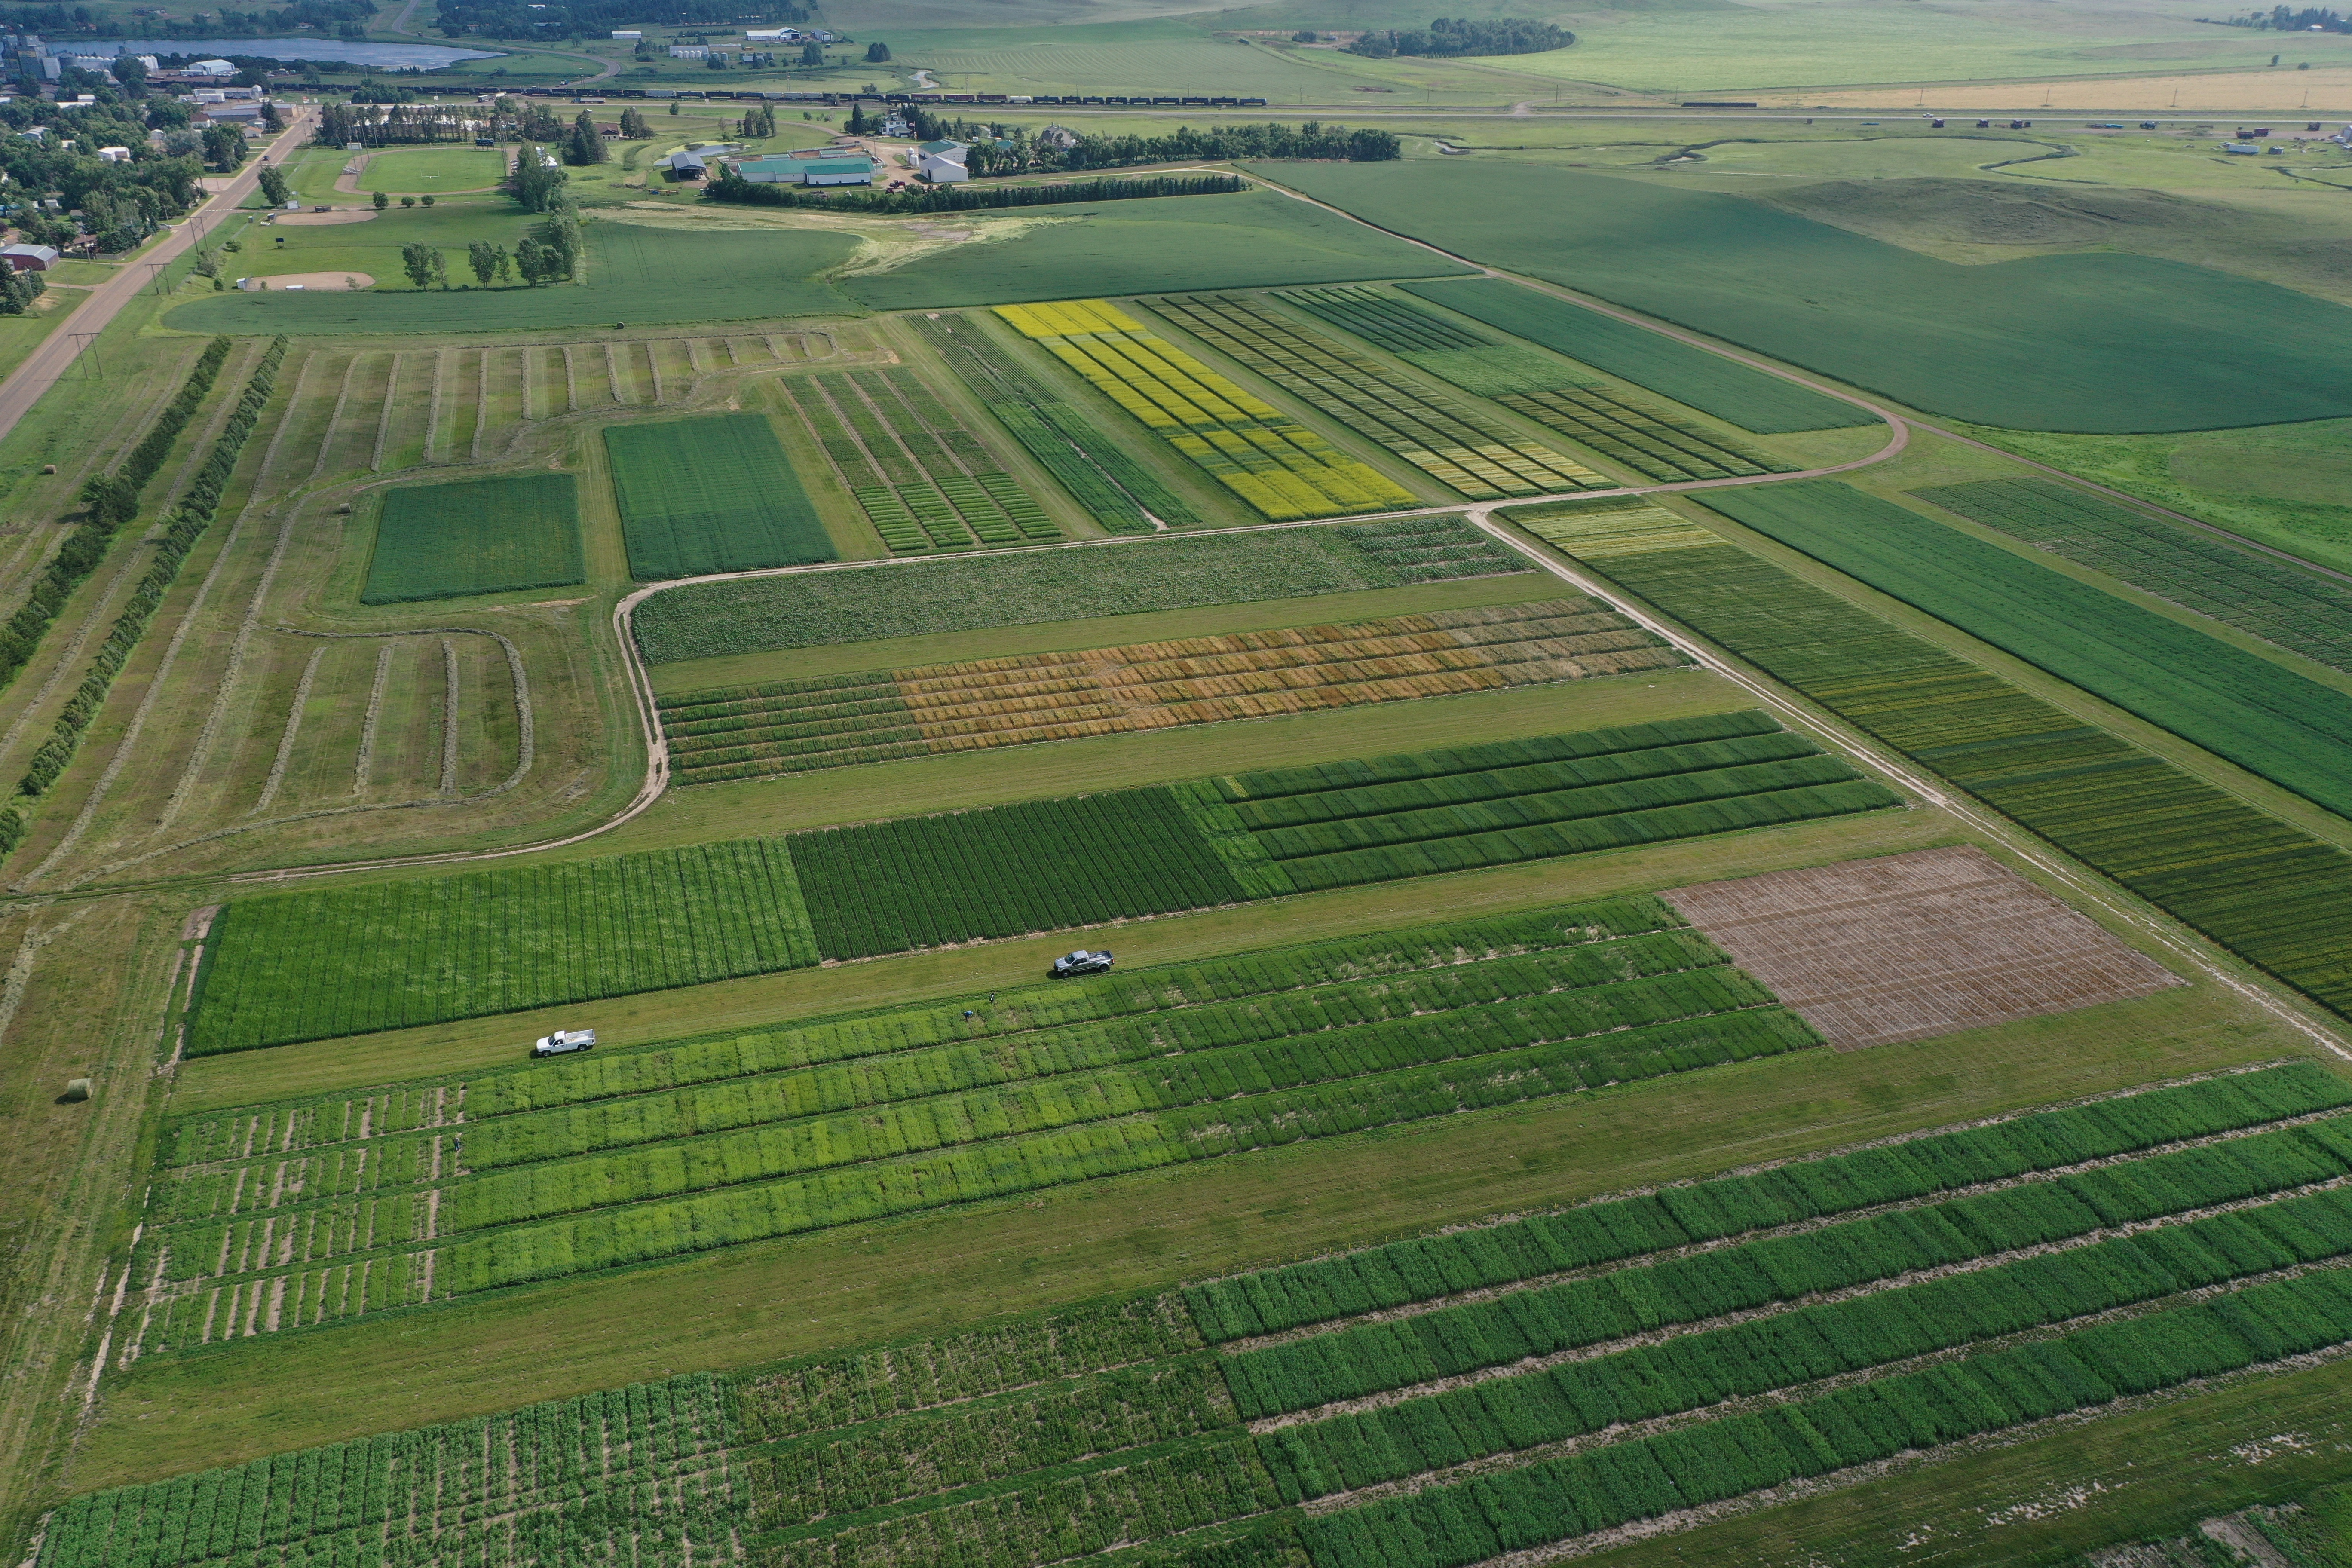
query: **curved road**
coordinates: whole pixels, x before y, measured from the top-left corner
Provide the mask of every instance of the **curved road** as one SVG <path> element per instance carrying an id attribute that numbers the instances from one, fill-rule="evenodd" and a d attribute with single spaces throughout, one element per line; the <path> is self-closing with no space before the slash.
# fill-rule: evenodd
<path id="1" fill-rule="evenodd" d="M 288 127 L 268 148 L 157 243 L 120 265 L 117 274 L 92 289 L 80 305 L 58 323 L 26 360 L 0 384 L 0 437 L 5 437 L 48 389 L 63 377 L 82 351 L 151 280 L 162 264 L 185 252 L 220 218 L 239 207 L 257 187 L 262 162 L 279 159 L 302 144 L 316 110 L 305 107 L 294 110 Z"/>

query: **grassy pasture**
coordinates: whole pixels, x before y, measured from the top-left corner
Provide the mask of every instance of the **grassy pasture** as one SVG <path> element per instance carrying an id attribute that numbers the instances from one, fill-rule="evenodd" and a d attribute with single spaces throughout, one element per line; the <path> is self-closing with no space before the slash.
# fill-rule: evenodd
<path id="1" fill-rule="evenodd" d="M 1047 209 L 1056 217 L 1074 216 L 1083 221 L 1044 223 L 1010 244 L 961 246 L 923 257 L 897 270 L 844 279 L 843 291 L 874 310 L 914 310 L 1068 299 L 1075 294 L 1111 295 L 1451 275 L 1462 269 L 1421 249 L 1274 193 L 1248 192 L 1235 195 L 1090 204 Z"/>
<path id="2" fill-rule="evenodd" d="M 575 479 L 570 474 L 530 474 L 392 489 L 384 495 L 362 603 L 389 604 L 575 584 L 584 578 Z"/>
<path id="3" fill-rule="evenodd" d="M 2352 310 L 2251 280 L 2158 258 L 2111 254 L 2045 256 L 1992 266 L 1955 266 L 1742 199 L 1563 170 L 1408 163 L 1386 165 L 1294 165 L 1265 172 L 1378 223 L 1478 259 L 1584 290 L 1938 413 L 1989 425 L 2076 432 L 2184 430 L 2345 416 L 2352 405 L 2340 366 L 2352 346 Z"/>
<path id="4" fill-rule="evenodd" d="M 643 581 L 834 560 L 838 555 L 763 415 L 739 412 L 657 424 L 607 426 L 604 433 L 626 538 L 631 574 Z"/>

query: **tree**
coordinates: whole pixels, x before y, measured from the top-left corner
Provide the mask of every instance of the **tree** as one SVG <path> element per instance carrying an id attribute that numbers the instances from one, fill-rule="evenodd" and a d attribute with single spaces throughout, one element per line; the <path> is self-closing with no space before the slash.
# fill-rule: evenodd
<path id="1" fill-rule="evenodd" d="M 668 115 L 677 116 L 679 112 L 678 103 L 673 100 L 668 106 Z"/>
<path id="2" fill-rule="evenodd" d="M 143 98 L 147 90 L 146 68 L 136 57 L 122 55 L 111 61 L 110 69 L 126 98 L 134 99 Z"/>
<path id="3" fill-rule="evenodd" d="M 414 286 L 421 289 L 429 287 L 437 272 L 446 274 L 446 264 L 436 248 L 422 243 L 411 242 L 404 246 L 402 251 L 403 269 Z"/>
<path id="4" fill-rule="evenodd" d="M 486 240 L 477 240 L 470 243 L 467 249 L 467 263 L 481 287 L 488 288 L 499 272 L 504 253 L 500 247 Z"/>
<path id="5" fill-rule="evenodd" d="M 1317 41 L 1318 35 L 1313 29 L 1301 29 L 1294 34 L 1292 41 L 1297 43 L 1310 44 Z"/>
<path id="6" fill-rule="evenodd" d="M 845 124 L 845 128 L 847 133 L 854 136 L 866 133 L 869 123 L 860 106 L 853 103 L 852 111 Z"/>
<path id="7" fill-rule="evenodd" d="M 206 126 L 203 133 L 205 161 L 223 173 L 233 173 L 241 166 L 246 155 L 246 142 L 242 130 L 233 125 Z"/>
<path id="8" fill-rule="evenodd" d="M 625 109 L 621 116 L 620 128 L 623 138 L 631 141 L 650 140 L 651 132 L 641 112 L 634 109 Z"/>
<path id="9" fill-rule="evenodd" d="M 799 63 L 803 67 L 822 67 L 825 63 L 822 45 L 811 40 L 803 46 Z"/>
<path id="10" fill-rule="evenodd" d="M 414 208 L 415 205 L 415 196 L 404 195 L 400 199 L 400 205 L 404 209 Z"/>
<path id="11" fill-rule="evenodd" d="M 285 121 L 274 101 L 264 100 L 260 119 L 265 128 L 273 132 L 285 130 Z"/>
<path id="12" fill-rule="evenodd" d="M 281 208 L 293 199 L 289 183 L 281 168 L 276 164 L 265 163 L 259 173 L 259 187 L 271 206 Z"/>
<path id="13" fill-rule="evenodd" d="M 569 178 L 565 172 L 547 159 L 537 146 L 526 141 L 519 149 L 514 171 L 506 183 L 507 191 L 528 211 L 541 214 L 551 210 L 564 201 L 563 187 Z"/>
<path id="14" fill-rule="evenodd" d="M 569 133 L 566 143 L 566 159 L 572 164 L 583 166 L 604 163 L 609 155 L 603 139 L 589 112 L 583 110 L 577 118 Z"/>
<path id="15" fill-rule="evenodd" d="M 372 198 L 373 206 L 378 211 L 385 210 L 390 205 L 389 196 L 383 191 L 373 192 Z"/>
<path id="16" fill-rule="evenodd" d="M 18 272 L 9 268 L 0 278 L 0 314 L 20 315 L 27 312 L 45 289 L 45 283 L 39 272 Z"/>
<path id="17" fill-rule="evenodd" d="M 425 195 L 420 198 L 422 206 L 429 209 L 435 205 L 436 198 L 431 195 Z"/>
<path id="18" fill-rule="evenodd" d="M 528 236 L 519 242 L 514 258 L 516 265 L 526 283 L 532 287 L 538 287 L 552 277 L 545 247 L 537 239 Z"/>
<path id="19" fill-rule="evenodd" d="M 866 54 L 866 60 L 869 63 L 887 63 L 892 58 L 891 52 L 887 43 L 877 41 L 868 44 Z"/>

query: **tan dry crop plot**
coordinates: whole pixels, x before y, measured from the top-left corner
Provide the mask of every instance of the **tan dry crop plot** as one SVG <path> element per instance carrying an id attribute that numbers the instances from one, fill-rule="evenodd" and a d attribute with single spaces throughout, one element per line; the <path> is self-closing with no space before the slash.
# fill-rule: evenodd
<path id="1" fill-rule="evenodd" d="M 1893 1043 L 2147 994 L 2180 982 L 2161 966 L 2116 941 L 2094 923 L 1972 847 L 1939 848 L 1684 888 L 1663 896 L 1842 1050 Z"/>

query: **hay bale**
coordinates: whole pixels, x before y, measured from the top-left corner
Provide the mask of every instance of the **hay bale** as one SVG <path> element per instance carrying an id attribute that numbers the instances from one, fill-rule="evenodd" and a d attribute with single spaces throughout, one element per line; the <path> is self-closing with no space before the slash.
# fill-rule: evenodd
<path id="1" fill-rule="evenodd" d="M 68 1081 L 63 1099 L 70 1103 L 90 1100 L 94 1091 L 92 1080 L 86 1078 L 79 1078 Z"/>

